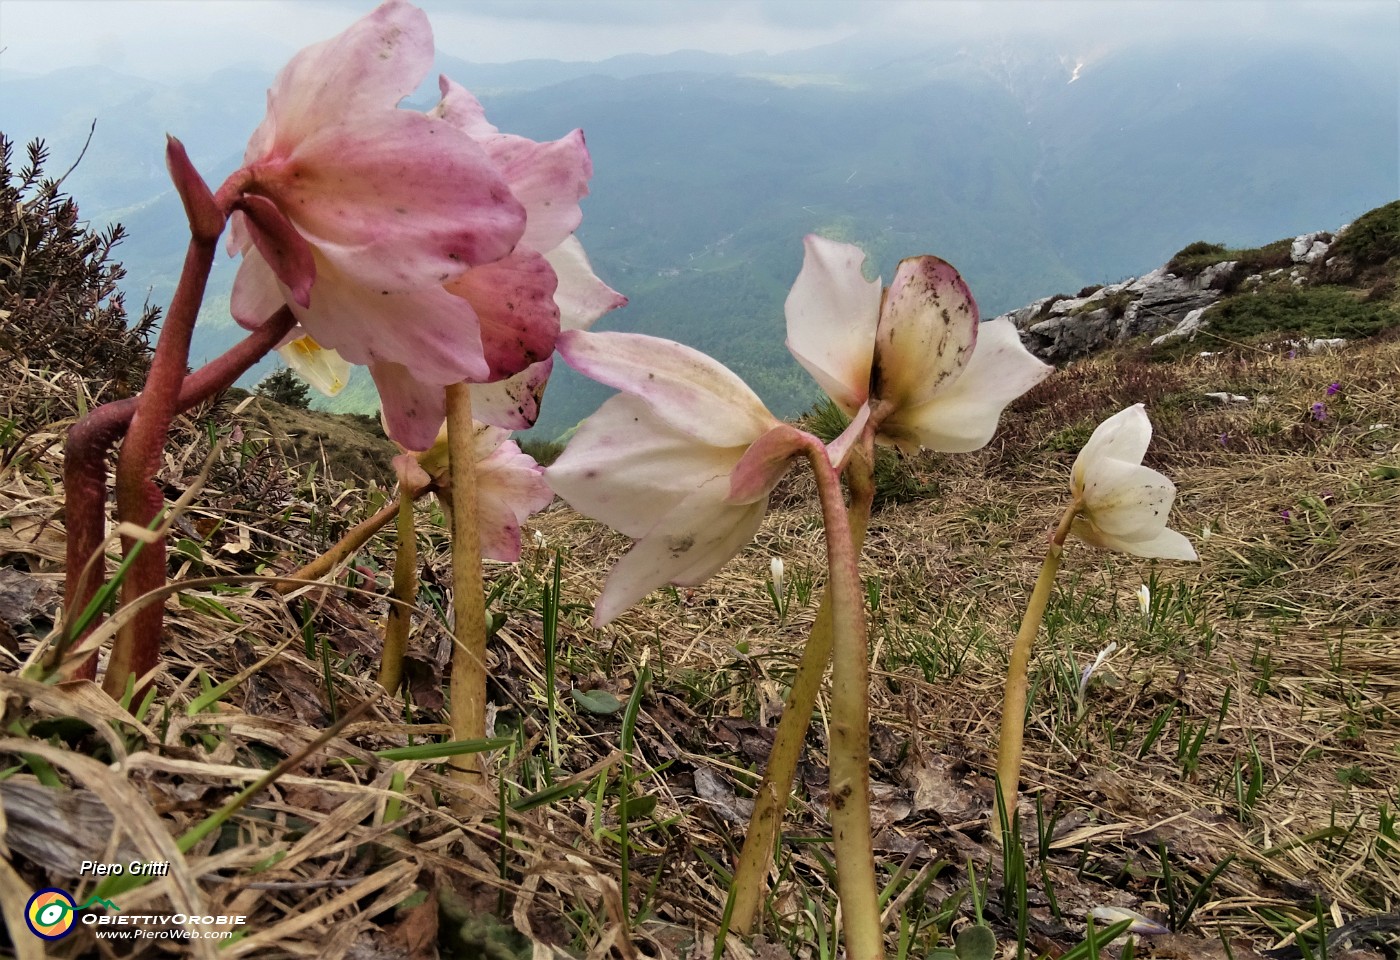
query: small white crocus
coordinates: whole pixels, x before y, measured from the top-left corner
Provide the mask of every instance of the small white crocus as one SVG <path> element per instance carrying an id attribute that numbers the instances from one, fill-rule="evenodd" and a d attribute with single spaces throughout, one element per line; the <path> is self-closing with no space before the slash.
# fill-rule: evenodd
<path id="1" fill-rule="evenodd" d="M 1117 642 L 1112 642 L 1099 652 L 1092 663 L 1082 671 L 1078 688 L 1077 695 L 1082 709 L 1084 701 L 1084 696 L 1087 690 L 1091 679 L 1093 675 L 1118 648 Z"/>
<path id="2" fill-rule="evenodd" d="M 772 557 L 770 564 L 770 571 L 773 593 L 780 603 L 784 595 L 785 590 L 784 567 L 784 563 L 782 559 L 778 557 Z"/>
<path id="3" fill-rule="evenodd" d="M 1168 928 L 1136 911 L 1127 908 L 1110 906 L 1096 906 L 1089 911 L 1089 915 L 1094 919 L 1110 925 L 1125 920 L 1131 921 L 1131 925 L 1124 933 L 1150 936 L 1155 935 L 1164 935 L 1171 932 Z"/>
<path id="4" fill-rule="evenodd" d="M 1135 593 L 1140 611 L 1144 617 L 1149 616 L 1151 608 L 1151 591 L 1147 584 L 1142 584 Z"/>
<path id="5" fill-rule="evenodd" d="M 1198 555 L 1185 536 L 1166 527 L 1168 515 L 1176 493 L 1175 485 L 1164 475 L 1141 464 L 1150 441 L 1152 428 L 1141 402 L 1122 411 L 1100 424 L 1082 449 L 1072 469 L 1071 490 L 1080 507 L 1072 527 L 1073 534 L 1091 545 L 1147 558 L 1196 560 Z"/>

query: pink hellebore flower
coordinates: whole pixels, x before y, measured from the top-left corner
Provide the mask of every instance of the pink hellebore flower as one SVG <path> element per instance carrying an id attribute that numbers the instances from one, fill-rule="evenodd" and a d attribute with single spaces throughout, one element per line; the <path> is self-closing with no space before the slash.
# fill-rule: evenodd
<path id="1" fill-rule="evenodd" d="M 804 262 L 786 302 L 789 350 L 838 406 L 858 423 L 868 414 L 878 441 L 911 452 L 926 448 L 942 452 L 969 452 L 987 444 L 1006 405 L 1046 377 L 1052 369 L 1026 351 L 1014 326 L 1006 319 L 980 323 L 976 302 L 954 267 L 934 256 L 902 259 L 889 288 L 882 292 L 880 280 L 867 281 L 861 272 L 865 254 L 857 247 L 809 234 L 804 240 Z"/>
<path id="2" fill-rule="evenodd" d="M 279 74 L 268 96 L 268 115 L 250 140 L 243 165 L 220 192 L 236 192 L 230 247 L 245 257 L 234 286 L 232 313 L 241 324 L 254 329 L 283 304 L 290 305 L 300 324 L 290 341 L 303 336 L 349 363 L 368 366 L 379 388 L 391 436 L 409 448 L 427 449 L 445 418 L 444 388 L 451 383 L 502 380 L 551 355 L 558 328 L 555 272 L 542 253 L 560 245 L 577 225 L 591 165 L 579 131 L 549 144 L 496 134 L 467 92 L 443 79 L 443 103 L 426 115 L 396 107 L 416 87 L 432 64 L 432 37 L 425 14 L 401 0 L 390 0 L 338 36 L 300 52 Z"/>
<path id="3" fill-rule="evenodd" d="M 544 479 L 542 468 L 515 443 L 504 429 L 477 423 L 474 440 L 479 518 L 480 547 L 483 558 L 513 563 L 520 558 L 522 547 L 520 527 L 526 518 L 548 506 L 555 496 Z M 394 459 L 394 465 L 406 494 L 411 496 L 426 487 L 436 494 L 449 518 L 453 505 L 447 438 L 445 427 L 431 448 L 419 454 L 406 453 Z"/>
<path id="4" fill-rule="evenodd" d="M 673 342 L 636 334 L 571 331 L 560 335 L 558 350 L 578 372 L 622 391 L 584 421 L 560 458 L 544 472 L 552 488 L 576 510 L 638 540 L 613 570 L 595 607 L 595 624 L 605 625 L 652 590 L 665 584 L 696 585 L 712 576 L 754 536 L 766 511 L 769 493 L 811 438 L 773 416 L 741 378 L 707 355 Z"/>
<path id="5" fill-rule="evenodd" d="M 1092 545 L 1141 557 L 1186 560 L 1199 559 L 1184 534 L 1165 528 L 1176 491 L 1174 483 L 1156 470 L 1140 465 L 1150 442 L 1152 427 L 1141 402 L 1122 411 L 1100 424 L 1082 449 L 1071 471 L 1071 491 L 1082 507 L 1071 528 L 1074 535 Z"/>

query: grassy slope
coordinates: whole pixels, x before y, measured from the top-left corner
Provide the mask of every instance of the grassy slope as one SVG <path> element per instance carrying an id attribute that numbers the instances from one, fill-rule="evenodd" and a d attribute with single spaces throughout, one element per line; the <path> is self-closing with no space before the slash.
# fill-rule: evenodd
<path id="1" fill-rule="evenodd" d="M 965 457 L 920 456 L 902 466 L 930 496 L 877 512 L 863 567 L 871 600 L 876 808 L 882 869 L 902 898 L 890 917 L 918 957 L 969 916 L 966 865 L 992 886 L 985 913 L 1005 945 L 1016 925 L 999 901 L 1003 861 L 985 835 L 1000 684 L 1009 645 L 1078 446 L 1101 418 L 1143 399 L 1157 429 L 1147 460 L 1179 484 L 1173 523 L 1199 546 L 1201 564 L 1154 564 L 1071 545 L 1035 660 L 1025 789 L 1046 811 L 1045 844 L 1030 843 L 1030 938 L 1036 952 L 1079 941 L 1087 908 L 1114 903 L 1163 917 L 1184 911 L 1198 883 L 1229 857 L 1178 936 L 1142 942 L 1138 956 L 1223 957 L 1222 936 L 1240 958 L 1311 922 L 1321 902 L 1326 926 L 1400 910 L 1394 787 L 1400 775 L 1400 341 L 1393 332 L 1335 353 L 1292 357 L 1257 343 L 1157 364 L 1130 348 L 1072 365 L 1012 407 L 988 449 Z M 606 893 L 628 877 L 637 933 L 657 956 L 695 956 L 723 908 L 723 865 L 752 779 L 816 605 L 823 555 L 808 483 L 796 476 L 781 487 L 757 541 L 706 586 L 656 594 L 599 636 L 588 624 L 588 607 L 627 542 L 558 506 L 531 521 L 522 564 L 488 568 L 505 625 L 492 645 L 499 731 L 515 740 L 504 756 L 503 797 L 531 808 L 512 816 L 510 850 L 495 845 L 495 800 L 462 827 L 430 790 L 451 791 L 429 764 L 375 762 L 351 769 L 335 759 L 438 734 L 446 537 L 436 510 L 419 512 L 425 571 L 411 727 L 395 701 L 298 770 L 299 779 L 259 796 L 234 827 L 185 858 L 192 878 L 217 869 L 232 883 L 190 880 L 213 912 L 248 912 L 257 955 L 382 953 L 427 936 L 451 956 L 474 955 L 463 939 L 521 944 L 478 918 L 498 909 L 531 938 L 584 952 L 618 932 Z M 112 759 L 104 709 L 68 690 L 26 699 L 6 716 L 80 796 L 125 797 L 118 838 L 139 818 L 173 835 L 189 828 L 240 785 L 229 767 L 262 768 L 370 693 L 392 544 L 384 539 L 360 553 L 354 592 L 330 592 L 317 612 L 258 593 L 192 590 L 170 612 L 171 656 L 152 721 L 171 711 L 148 735 L 125 724 L 130 774 L 82 766 L 82 754 Z M 175 568 L 188 576 L 288 571 L 377 504 L 380 497 L 286 468 L 250 432 L 220 459 L 184 530 Z M 8 436 L 0 490 L 0 560 L 50 585 L 61 577 L 61 518 L 54 441 L 70 391 L 31 372 L 3 395 L 10 404 L 48 404 L 54 423 L 25 438 Z M 835 909 L 823 844 L 784 847 L 769 935 L 796 956 L 818 956 Z M 552 549 L 563 553 L 557 757 L 547 732 L 540 594 Z M 628 784 L 618 779 L 620 714 L 592 715 L 567 695 L 570 687 L 630 695 L 643 662 L 653 673 L 638 715 Z M 789 833 L 819 838 L 824 829 L 824 713 L 818 713 Z M 207 433 L 197 420 L 175 442 L 168 478 L 184 486 L 207 454 Z M 219 683 L 245 667 L 253 672 L 207 716 L 184 717 L 200 670 Z M 11 861 L 29 886 L 71 883 L 71 877 L 18 841 L 11 827 Z M 782 555 L 799 590 L 781 623 L 763 592 L 769 556 Z M 411 772 L 403 819 L 381 827 L 393 770 Z M 45 627 L 36 613 L 0 677 L 0 690 L 23 692 L 13 667 Z M 645 794 L 632 819 L 625 874 L 618 841 L 617 800 Z M 1111 641 L 1119 648 L 1078 700 L 1079 671 Z M 437 890 L 442 910 L 392 909 L 416 890 Z M 579 772 L 582 795 L 550 798 L 537 792 Z M 6 783 L 34 782 L 11 744 Z M 1203 395 L 1221 389 L 1250 399 L 1225 406 Z M 1154 602 L 1144 617 L 1133 594 L 1150 583 Z M 353 894 L 315 880 L 361 877 Z M 327 653 L 303 647 L 302 617 Z M 91 725 L 39 723 L 55 715 L 84 716 Z M 165 886 L 151 903 L 181 903 L 178 889 Z"/>

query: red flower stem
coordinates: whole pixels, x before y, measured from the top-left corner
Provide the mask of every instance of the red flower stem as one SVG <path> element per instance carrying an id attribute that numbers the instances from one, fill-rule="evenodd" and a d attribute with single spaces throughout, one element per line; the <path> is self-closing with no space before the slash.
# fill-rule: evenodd
<path id="1" fill-rule="evenodd" d="M 884 954 L 870 818 L 868 663 L 866 619 L 851 529 L 838 475 L 820 441 L 812 437 L 807 452 L 816 479 L 826 535 L 828 558 L 828 587 L 832 611 L 832 680 L 829 773 L 829 811 L 837 870 L 837 890 L 844 923 L 847 960 L 882 960 Z"/>
<path id="2" fill-rule="evenodd" d="M 65 619 L 71 620 L 85 610 L 97 591 L 102 578 L 100 553 L 104 539 L 106 509 L 106 459 L 113 445 L 126 433 L 141 398 L 133 397 L 107 403 L 95 409 L 69 429 L 65 450 L 64 473 L 66 533 Z M 232 348 L 183 380 L 176 409 L 183 413 L 227 389 L 289 332 L 296 322 L 290 310 L 284 307 Z M 96 671 L 96 657 L 88 657 L 70 674 L 77 679 L 94 679 Z M 54 663 L 62 659 L 62 653 L 82 639 L 98 625 L 95 619 L 80 636 L 63 636 Z"/>
<path id="3" fill-rule="evenodd" d="M 1060 561 L 1063 545 L 1081 508 L 1081 501 L 1075 500 L 1067 508 L 1052 535 L 1050 544 L 1031 596 L 1012 650 L 1005 684 L 1001 726 L 998 742 L 997 787 L 997 804 L 990 819 L 993 839 L 1002 843 L 1001 811 L 1005 811 L 1008 826 L 1016 813 L 1028 691 L 1028 667 L 1034 641 L 1044 616 Z"/>
<path id="4" fill-rule="evenodd" d="M 833 628 L 831 591 L 827 589 L 823 596 L 778 726 L 738 862 L 731 887 L 733 904 L 729 928 L 743 936 L 752 932 L 774 853 L 774 848 L 820 689 L 832 654 Z M 846 470 L 851 500 L 848 512 L 853 554 L 860 556 L 873 503 L 873 445 L 869 434 L 857 448 Z"/>

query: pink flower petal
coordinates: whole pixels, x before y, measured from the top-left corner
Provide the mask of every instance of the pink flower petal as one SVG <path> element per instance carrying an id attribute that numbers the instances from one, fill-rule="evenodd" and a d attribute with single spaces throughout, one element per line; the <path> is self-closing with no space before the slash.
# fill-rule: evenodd
<path id="1" fill-rule="evenodd" d="M 250 249 L 244 257 L 236 274 L 230 298 L 230 312 L 237 323 L 246 329 L 257 330 L 275 313 L 287 305 L 286 296 L 268 263 L 256 249 Z"/>
<path id="2" fill-rule="evenodd" d="M 970 291 L 952 266 L 937 257 L 925 256 L 901 260 L 881 308 L 872 375 L 873 391 L 880 401 L 893 403 L 896 408 L 908 409 L 925 404 L 957 377 L 970 360 L 978 333 L 978 311 Z"/>
<path id="3" fill-rule="evenodd" d="M 897 410 L 880 423 L 879 432 L 882 440 L 892 441 L 911 454 L 921 448 L 948 453 L 969 452 L 983 447 L 995 433 L 1001 413 L 1008 404 L 1045 378 L 1054 369 L 1037 359 L 1023 346 L 1016 328 L 1005 318 L 981 323 L 972 357 L 954 379 L 944 381 L 943 389 L 922 405 Z"/>
<path id="4" fill-rule="evenodd" d="M 837 472 L 844 470 L 851 452 L 863 434 L 870 417 L 871 411 L 868 403 L 863 403 L 844 431 L 827 446 L 828 459 Z"/>
<path id="5" fill-rule="evenodd" d="M 323 347 L 334 350 L 351 363 L 364 366 L 386 362 L 407 366 L 416 377 L 439 388 L 449 383 L 487 380 L 491 374 L 482 356 L 480 326 L 470 303 L 435 286 L 411 293 L 389 294 L 361 285 L 317 256 L 318 280 L 313 288 L 311 309 L 293 308 L 302 326 Z"/>
<path id="6" fill-rule="evenodd" d="M 428 384 L 414 378 L 407 368 L 400 364 L 380 362 L 368 365 L 381 399 L 381 414 L 388 437 L 409 451 L 425 451 L 433 446 L 446 419 L 445 387 Z"/>
<path id="7" fill-rule="evenodd" d="M 552 268 L 542 255 L 531 250 L 519 249 L 500 260 L 471 269 L 444 287 L 448 292 L 469 302 L 479 320 L 482 347 L 492 380 L 513 376 L 532 364 L 552 356 L 559 331 L 559 312 L 554 300 L 556 281 Z"/>
<path id="8" fill-rule="evenodd" d="M 486 119 L 484 109 L 479 100 L 464 87 L 443 74 L 439 78 L 440 101 L 428 114 L 448 123 L 480 141 L 500 133 L 498 129 Z"/>
<path id="9" fill-rule="evenodd" d="M 291 293 L 293 302 L 302 307 L 309 306 L 311 288 L 315 279 L 315 262 L 309 246 L 305 240 L 286 219 L 279 208 L 267 198 L 247 193 L 237 200 L 235 206 L 246 218 L 246 226 L 252 241 L 279 280 Z"/>
<path id="10" fill-rule="evenodd" d="M 549 505 L 555 495 L 544 479 L 542 469 L 512 441 L 506 440 L 477 462 L 477 482 L 479 506 L 479 527 L 483 558 L 512 562 L 518 560 L 521 552 L 520 524 L 529 516 Z"/>
<path id="11" fill-rule="evenodd" d="M 328 115 L 353 116 L 371 111 L 391 109 L 415 89 L 432 65 L 434 41 L 426 13 L 401 0 L 389 0 L 336 36 L 303 49 L 279 72 L 269 93 L 269 114 L 250 144 L 246 162 L 251 162 L 270 149 L 301 139 Z"/>
<path id="12" fill-rule="evenodd" d="M 472 266 L 497 260 L 513 249 L 525 229 L 525 211 L 480 145 L 465 134 L 440 121 L 412 111 L 388 110 L 369 113 L 309 131 L 286 158 L 273 158 L 253 164 L 248 192 L 262 193 L 284 210 L 319 253 L 366 285 L 393 293 L 446 282 Z"/>
<path id="13" fill-rule="evenodd" d="M 733 505 L 727 502 L 728 478 L 721 476 L 706 482 L 666 515 L 613 569 L 595 607 L 595 625 L 604 626 L 651 591 L 667 583 L 690 585 L 702 583 L 715 573 L 754 537 L 766 512 L 766 499 L 744 505 Z"/>
<path id="14" fill-rule="evenodd" d="M 805 451 L 810 436 L 787 424 L 779 424 L 765 433 L 749 446 L 730 474 L 729 501 L 734 504 L 744 504 L 767 498 L 771 491 L 791 467 L 793 459 Z"/>
<path id="15" fill-rule="evenodd" d="M 583 217 L 579 201 L 587 195 L 592 166 L 582 131 L 575 130 L 559 140 L 539 142 L 513 135 L 498 135 L 484 140 L 483 145 L 504 178 L 514 196 L 524 205 L 527 215 L 526 227 L 520 243 L 533 249 L 543 251 L 553 249 L 577 229 Z"/>
<path id="16" fill-rule="evenodd" d="M 719 447 L 747 446 L 777 423 L 754 392 L 734 373 L 705 354 L 672 341 L 643 335 L 611 332 L 597 333 L 575 330 L 560 334 L 557 350 L 572 367 L 588 377 L 646 400 L 659 417 L 703 443 Z"/>
<path id="17" fill-rule="evenodd" d="M 880 310 L 880 282 L 864 280 L 861 269 L 866 255 L 857 247 L 809 234 L 804 240 L 804 263 L 785 303 L 788 349 L 820 386 L 850 416 L 869 396 L 871 365 Z"/>
<path id="18" fill-rule="evenodd" d="M 522 430 L 530 428 L 538 418 L 543 395 L 553 366 L 552 357 L 529 367 L 512 377 L 490 383 L 472 384 L 471 391 L 474 417 L 486 423 L 509 430 Z"/>
<path id="19" fill-rule="evenodd" d="M 555 301 L 559 308 L 561 329 L 588 329 L 603 314 L 626 305 L 629 300 L 602 282 L 593 272 L 582 244 L 572 235 L 544 254 L 556 274 L 558 285 L 555 294 Z"/>
<path id="20" fill-rule="evenodd" d="M 727 480 L 743 452 L 743 448 L 725 449 L 697 443 L 693 437 L 662 420 L 644 400 L 625 393 L 611 398 L 580 425 L 564 452 L 545 471 L 551 487 L 578 512 L 636 539 L 645 535 L 699 486 L 718 477 Z"/>

